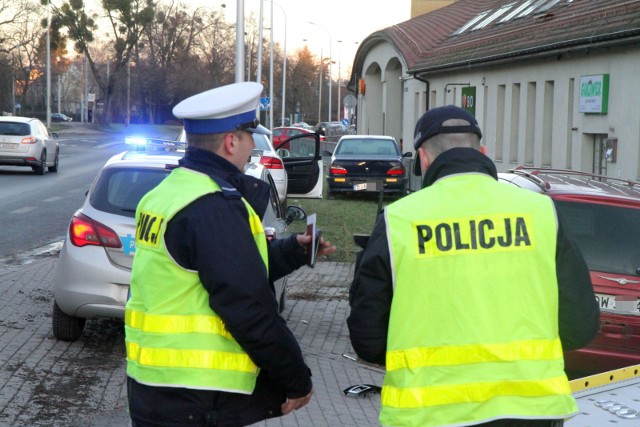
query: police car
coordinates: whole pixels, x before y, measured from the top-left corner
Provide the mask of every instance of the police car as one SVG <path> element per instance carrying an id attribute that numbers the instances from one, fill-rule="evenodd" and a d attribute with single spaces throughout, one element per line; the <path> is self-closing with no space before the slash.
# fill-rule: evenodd
<path id="1" fill-rule="evenodd" d="M 86 320 L 100 318 L 124 318 L 124 304 L 128 297 L 132 263 L 135 252 L 135 210 L 140 199 L 168 175 L 184 154 L 174 142 L 152 151 L 129 151 L 113 156 L 99 171 L 82 206 L 73 214 L 57 264 L 54 281 L 54 296 L 52 322 L 54 336 L 58 339 L 69 341 L 77 340 L 82 334 Z M 272 177 L 266 166 L 247 162 L 245 173 L 269 183 L 272 189 L 270 203 L 263 220 L 266 235 L 276 236 L 285 232 L 288 221 L 305 218 L 305 213 L 299 207 L 289 207 L 287 220 L 282 217 L 279 197 Z M 286 277 L 275 282 L 277 298 L 282 312 L 285 297 Z"/>

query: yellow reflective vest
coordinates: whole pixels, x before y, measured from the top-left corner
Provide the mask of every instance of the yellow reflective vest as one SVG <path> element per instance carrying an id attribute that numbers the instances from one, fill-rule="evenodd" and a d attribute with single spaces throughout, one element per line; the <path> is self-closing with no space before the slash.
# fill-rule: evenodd
<path id="1" fill-rule="evenodd" d="M 394 288 L 387 342 L 386 371 L 382 393 L 381 424 L 387 426 L 454 426 L 476 424 L 502 418 L 545 419 L 563 419 L 577 411 L 564 370 L 563 354 L 558 332 L 558 289 L 555 265 L 557 222 L 551 198 L 499 183 L 491 177 L 479 174 L 461 174 L 441 178 L 432 185 L 387 207 L 385 213 L 393 274 Z"/>
<path id="2" fill-rule="evenodd" d="M 184 168 L 177 168 L 154 189 L 142 198 L 136 212 L 136 253 L 132 267 L 131 294 L 125 310 L 125 325 L 127 360 L 127 375 L 141 383 L 154 386 L 169 386 L 252 394 L 259 369 L 226 328 L 224 323 L 209 305 L 209 294 L 200 281 L 197 271 L 187 270 L 175 263 L 167 251 L 164 240 L 166 225 L 175 214 L 198 198 L 206 194 L 222 190 L 209 176 Z M 256 244 L 267 267 L 267 244 L 260 219 L 248 203 L 243 199 L 249 214 L 248 218 Z"/>

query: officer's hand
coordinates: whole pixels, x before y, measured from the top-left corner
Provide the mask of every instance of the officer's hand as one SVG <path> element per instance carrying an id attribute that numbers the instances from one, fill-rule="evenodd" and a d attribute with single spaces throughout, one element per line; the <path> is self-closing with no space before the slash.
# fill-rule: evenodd
<path id="1" fill-rule="evenodd" d="M 308 404 L 311 399 L 313 393 L 313 389 L 309 394 L 303 397 L 294 399 L 287 399 L 287 401 L 281 405 L 281 410 L 283 415 L 286 415 L 293 411 L 301 408 Z"/>
<path id="2" fill-rule="evenodd" d="M 321 236 L 317 255 L 321 255 L 325 256 L 330 254 L 336 252 L 337 250 L 336 246 L 332 245 Z M 302 247 L 306 249 L 311 242 L 311 234 L 299 234 L 296 236 L 298 242 Z"/>

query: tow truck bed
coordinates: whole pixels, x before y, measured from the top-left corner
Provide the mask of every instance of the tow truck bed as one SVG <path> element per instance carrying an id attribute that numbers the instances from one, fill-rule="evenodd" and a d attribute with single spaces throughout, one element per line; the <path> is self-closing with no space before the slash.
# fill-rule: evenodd
<path id="1" fill-rule="evenodd" d="M 611 425 L 618 427 L 629 426 L 640 426 L 640 364 L 577 379 L 570 381 L 572 392 L 577 402 L 579 409 L 579 414 L 566 421 L 565 425 L 569 427 L 601 427 Z"/>

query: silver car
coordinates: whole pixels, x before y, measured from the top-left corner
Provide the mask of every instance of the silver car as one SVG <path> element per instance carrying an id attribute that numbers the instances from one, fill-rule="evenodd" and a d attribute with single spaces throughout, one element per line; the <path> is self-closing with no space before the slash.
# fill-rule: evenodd
<path id="1" fill-rule="evenodd" d="M 59 136 L 54 133 L 50 133 L 46 127 L 40 120 L 33 118 L 10 116 L 1 116 L 0 121 L 0 165 L 21 166 L 30 166 L 36 174 L 43 175 L 47 172 L 57 172 L 59 168 L 59 144 L 55 139 Z"/>
<path id="2" fill-rule="evenodd" d="M 54 297 L 52 323 L 54 336 L 58 339 L 69 341 L 77 340 L 81 335 L 87 319 L 124 317 L 124 306 L 128 297 L 132 263 L 135 250 L 135 210 L 140 199 L 167 176 L 171 169 L 176 166 L 183 153 L 175 152 L 146 152 L 135 151 L 122 153 L 111 158 L 98 173 L 83 205 L 73 216 L 57 264 L 54 282 Z M 272 189 L 270 204 L 263 219 L 264 230 L 270 237 L 280 235 L 285 232 L 287 223 L 280 215 L 280 202 L 270 173 L 264 166 L 257 164 L 247 164 L 245 173 L 268 182 Z M 286 277 L 275 282 L 277 298 L 282 312 L 285 297 Z M 291 207 L 291 219 L 302 219 L 306 216 L 300 208 Z"/>

